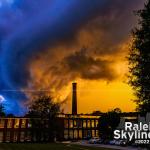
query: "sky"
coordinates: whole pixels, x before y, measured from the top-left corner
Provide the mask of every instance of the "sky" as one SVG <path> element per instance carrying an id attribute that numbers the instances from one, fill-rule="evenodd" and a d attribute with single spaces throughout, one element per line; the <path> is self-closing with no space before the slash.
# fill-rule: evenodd
<path id="1" fill-rule="evenodd" d="M 121 108 L 124 111 L 132 111 L 135 109 L 135 105 L 132 100 L 134 97 L 132 88 L 127 83 L 128 65 L 127 58 L 132 37 L 131 36 L 131 31 L 137 24 L 138 19 L 132 11 L 142 9 L 146 0 L 87 0 L 20 0 L 0 0 L 0 86 L 0 102 L 4 103 L 7 113 L 12 113 L 20 115 L 26 113 L 28 105 L 38 93 L 43 93 L 51 95 L 55 101 L 65 101 L 63 108 L 65 112 L 69 113 L 71 110 L 71 82 L 78 82 L 78 113 L 89 113 L 95 110 L 99 110 L 104 112 L 117 107 Z"/>

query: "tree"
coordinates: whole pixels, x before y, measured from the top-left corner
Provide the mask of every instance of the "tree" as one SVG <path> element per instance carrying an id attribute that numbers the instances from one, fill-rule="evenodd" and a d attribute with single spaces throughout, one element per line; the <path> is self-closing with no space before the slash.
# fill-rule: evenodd
<path id="1" fill-rule="evenodd" d="M 113 133 L 114 131 L 117 127 L 120 121 L 120 116 L 121 110 L 118 108 L 115 109 L 110 111 L 109 111 L 106 113 L 102 114 L 102 115 L 99 120 L 99 125 L 98 123 L 100 137 L 102 137 L 104 139 L 112 139 L 113 137 Z"/>
<path id="2" fill-rule="evenodd" d="M 0 106 L 0 117 L 5 117 L 4 107 L 1 103 Z"/>
<path id="3" fill-rule="evenodd" d="M 32 129 L 31 127 L 32 138 L 35 139 L 34 137 L 36 137 L 36 141 L 45 141 L 43 142 L 49 141 L 53 141 L 55 136 L 59 133 L 61 129 L 59 121 L 57 117 L 60 112 L 60 104 L 58 103 L 54 103 L 51 97 L 47 96 L 40 96 L 33 101 L 29 107 L 29 111 L 26 117 L 29 117 L 33 119 L 31 119 Z"/>
<path id="4" fill-rule="evenodd" d="M 15 116 L 16 115 L 9 113 L 11 114 L 7 114 L 7 117 L 10 118 L 14 118 Z"/>
<path id="5" fill-rule="evenodd" d="M 97 115 L 97 116 L 102 114 L 102 112 L 97 110 L 98 111 L 94 111 L 93 110 L 92 115 Z"/>
<path id="6" fill-rule="evenodd" d="M 43 96 L 43 95 L 38 97 L 34 100 L 33 100 L 29 107 L 29 109 L 28 116 L 33 117 L 47 118 L 52 117 L 56 117 L 59 112 L 60 114 L 60 104 L 58 103 L 54 103 L 52 98 L 49 96 Z"/>
<path id="7" fill-rule="evenodd" d="M 135 28 L 132 33 L 133 37 L 133 39 L 132 46 L 130 50 L 129 61 L 129 68 L 130 72 L 129 79 L 129 83 L 133 88 L 135 92 L 136 93 L 134 93 L 136 97 L 135 101 L 137 104 L 137 111 L 142 112 L 149 112 L 150 110 L 150 0 L 148 0 L 143 10 L 139 10 L 136 14 L 138 15 L 140 19 L 139 20 L 138 27 Z"/>
<path id="8" fill-rule="evenodd" d="M 112 110 L 113 112 L 120 113 L 122 112 L 120 108 L 114 108 L 116 109 Z"/>

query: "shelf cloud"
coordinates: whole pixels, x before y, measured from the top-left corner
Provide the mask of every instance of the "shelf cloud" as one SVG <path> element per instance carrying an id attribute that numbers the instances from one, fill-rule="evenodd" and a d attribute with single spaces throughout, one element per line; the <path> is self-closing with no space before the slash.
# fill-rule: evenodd
<path id="1" fill-rule="evenodd" d="M 121 54 L 121 46 L 129 40 L 130 31 L 136 23 L 136 18 L 133 14 L 133 10 L 137 10 L 143 7 L 145 0 L 128 0 L 124 1 L 116 0 L 60 0 L 16 0 L 9 2 L 0 0 L 0 24 L 0 54 L 1 58 L 0 63 L 0 94 L 4 96 L 9 102 L 14 104 L 19 109 L 16 109 L 16 113 L 20 113 L 21 104 L 28 100 L 28 93 L 24 92 L 27 90 L 45 90 L 51 88 L 51 87 L 59 89 L 73 80 L 77 78 L 81 78 L 87 80 L 103 80 L 110 81 L 115 80 L 118 76 L 112 66 L 114 62 L 115 55 Z M 87 49 L 84 52 L 83 49 Z M 15 92 L 9 92 L 11 91 L 17 91 Z"/>

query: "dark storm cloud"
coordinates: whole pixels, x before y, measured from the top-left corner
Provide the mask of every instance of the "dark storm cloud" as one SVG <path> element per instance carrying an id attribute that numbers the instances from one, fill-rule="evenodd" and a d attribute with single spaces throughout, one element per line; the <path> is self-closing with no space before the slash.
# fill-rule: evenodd
<path id="1" fill-rule="evenodd" d="M 118 50 L 118 45 L 123 43 L 129 39 L 130 33 L 132 29 L 137 23 L 137 18 L 134 14 L 133 12 L 142 8 L 145 1 L 146 0 L 127 0 L 123 2 L 124 1 L 118 0 L 112 0 L 114 1 L 109 1 L 108 5 L 106 5 L 102 15 L 100 15 L 94 19 L 89 22 L 83 29 L 90 33 L 91 33 L 94 31 L 99 35 L 95 37 L 97 43 L 93 45 L 95 46 L 97 50 L 96 49 L 97 54 L 115 54 Z"/>
<path id="2" fill-rule="evenodd" d="M 55 44 L 59 41 L 62 41 L 74 35 L 74 31 L 75 33 L 80 25 L 81 26 L 82 22 L 87 22 L 95 14 L 95 10 L 98 11 L 98 8 L 101 9 L 103 5 L 101 4 L 102 2 L 98 0 L 94 0 L 92 5 L 90 0 L 86 0 L 86 3 L 82 1 L 70 0 L 69 2 L 66 0 L 57 0 L 49 7 L 41 13 L 31 20 L 21 27 L 13 34 L 9 36 L 4 46 L 3 51 L 2 70 L 2 74 L 4 79 L 11 88 L 15 87 L 19 87 L 26 86 L 29 78 L 28 65 L 30 59 L 36 52 L 49 46 L 53 46 Z M 22 71 L 18 70 L 18 68 L 22 68 Z"/>
<path id="3" fill-rule="evenodd" d="M 91 2 L 91 0 L 86 0 L 81 1 L 77 0 L 69 0 L 71 1 L 63 0 L 57 0 L 52 3 L 49 7 L 44 5 L 40 7 L 44 11 L 37 13 L 36 17 L 32 18 L 22 24 L 22 26 L 17 29 L 15 33 L 14 33 L 9 37 L 4 45 L 2 65 L 2 74 L 5 81 L 6 79 L 10 87 L 14 87 L 15 86 L 19 87 L 26 86 L 30 76 L 28 70 L 28 64 L 31 60 L 32 55 L 41 50 L 46 49 L 46 47 L 53 46 L 57 43 L 62 41 L 67 41 L 76 35 L 77 31 L 79 31 L 81 27 L 90 21 L 99 16 L 107 17 L 107 13 L 113 17 L 115 17 L 115 13 L 119 14 L 124 12 L 124 10 L 131 8 L 135 7 L 135 3 L 128 0 L 124 3 L 123 3 L 118 0 L 113 1 L 105 0 L 106 1 L 95 0 Z M 18 68 L 22 68 L 22 71 L 18 70 Z M 117 39 L 117 37 L 113 37 L 112 39 Z M 122 27 L 122 31 L 127 29 L 123 28 Z M 31 14 L 30 9 L 27 9 Z M 118 32 L 114 35 L 117 36 Z M 25 3 L 28 4 L 28 1 Z M 140 0 L 136 0 L 137 2 Z M 114 31 L 112 27 L 112 30 Z M 39 7 L 34 7 L 37 8 Z M 110 45 L 111 47 L 111 42 Z"/>
<path id="4" fill-rule="evenodd" d="M 76 76 L 79 76 L 80 78 L 92 80 L 92 79 L 96 80 L 97 79 L 104 79 L 111 80 L 115 78 L 116 77 L 114 72 L 112 68 L 111 70 L 111 62 L 109 61 L 98 59 L 95 58 L 91 56 L 88 56 L 85 50 L 83 48 L 82 50 L 73 54 L 69 56 L 64 59 L 64 69 L 62 70 L 69 72 L 67 73 L 72 72 L 76 74 Z"/>
<path id="5" fill-rule="evenodd" d="M 91 46 L 96 47 L 95 51 L 97 55 L 106 54 L 110 53 L 115 54 L 117 50 L 116 46 L 118 45 L 128 38 L 129 32 L 135 22 L 132 11 L 140 8 L 143 6 L 144 0 L 128 0 L 124 1 L 118 0 L 35 0 L 14 0 L 13 5 L 0 0 L 2 3 L 0 10 L 0 28 L 1 36 L 0 34 L 1 53 L 0 68 L 1 72 L 0 77 L 2 81 L 1 88 L 6 87 L 9 89 L 21 89 L 28 86 L 28 84 L 32 82 L 30 77 L 29 64 L 33 61 L 33 57 L 38 53 L 42 54 L 47 53 L 47 49 L 54 51 L 56 46 L 63 44 L 67 45 L 72 44 L 72 45 L 76 44 L 76 40 L 78 39 L 78 35 L 81 30 L 85 30 L 85 32 L 93 32 L 93 30 L 101 33 L 101 37 L 93 37 L 98 42 Z M 74 79 L 76 75 L 86 79 L 103 79 L 105 78 L 109 80 L 115 78 L 113 72 L 110 68 L 110 62 L 95 58 L 94 56 L 89 56 L 90 52 L 84 55 L 79 52 L 69 54 L 66 50 L 66 55 L 61 64 L 65 65 L 69 74 L 70 72 Z M 57 66 L 54 63 L 53 67 L 62 69 L 63 65 Z M 51 63 L 51 56 L 49 56 L 49 63 Z M 16 100 L 20 99 L 17 95 Z M 89 71 L 86 72 L 87 68 Z"/>

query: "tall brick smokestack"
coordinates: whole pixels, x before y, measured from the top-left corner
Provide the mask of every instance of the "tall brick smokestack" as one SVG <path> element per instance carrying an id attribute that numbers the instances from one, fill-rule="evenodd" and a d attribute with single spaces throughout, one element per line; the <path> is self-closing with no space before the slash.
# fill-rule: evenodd
<path id="1" fill-rule="evenodd" d="M 77 115 L 77 83 L 72 83 L 72 115 Z"/>

